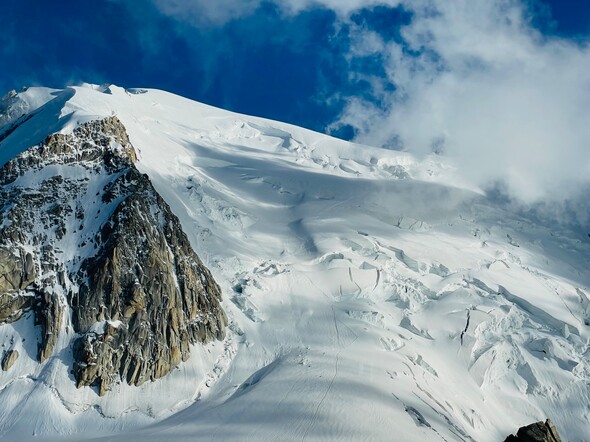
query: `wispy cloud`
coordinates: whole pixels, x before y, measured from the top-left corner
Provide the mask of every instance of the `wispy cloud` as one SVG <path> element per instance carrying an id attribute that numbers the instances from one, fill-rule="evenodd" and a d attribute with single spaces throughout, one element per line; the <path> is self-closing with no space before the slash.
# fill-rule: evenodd
<path id="1" fill-rule="evenodd" d="M 342 17 L 345 17 L 361 9 L 371 8 L 377 6 L 387 6 L 394 7 L 402 3 L 402 0 L 273 0 L 276 3 L 286 11 L 290 13 L 298 13 L 304 10 L 317 7 L 324 7 L 332 10 Z"/>
<path id="2" fill-rule="evenodd" d="M 186 22 L 192 23 L 199 26 L 207 25 L 216 26 L 221 26 L 231 21 L 242 18 L 252 14 L 263 4 L 272 4 L 287 15 L 294 15 L 311 9 L 320 7 L 332 10 L 340 16 L 345 17 L 360 9 L 378 6 L 397 6 L 402 0 L 218 0 L 214 1 L 202 0 L 151 0 L 155 5 L 165 14 Z"/>
<path id="3" fill-rule="evenodd" d="M 206 0 L 153 0 L 154 4 L 165 14 L 172 17 L 201 26 L 205 25 L 218 26 L 253 13 L 260 5 L 260 0 L 218 0 L 214 1 Z"/>

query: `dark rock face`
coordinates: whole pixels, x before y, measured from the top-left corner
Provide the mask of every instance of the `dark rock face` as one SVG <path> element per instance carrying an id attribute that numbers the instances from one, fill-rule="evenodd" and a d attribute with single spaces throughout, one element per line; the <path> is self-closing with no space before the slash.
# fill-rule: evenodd
<path id="1" fill-rule="evenodd" d="M 155 190 L 147 176 L 140 173 L 134 166 L 135 152 L 120 121 L 114 117 L 83 124 L 70 135 L 56 134 L 7 163 L 0 171 L 0 324 L 18 320 L 26 310 L 34 309 L 36 324 L 41 325 L 41 341 L 37 349 L 40 363 L 52 356 L 60 338 L 60 331 L 71 324 L 75 332 L 73 372 L 78 386 L 96 386 L 102 396 L 114 382 L 124 381 L 134 386 L 159 378 L 190 357 L 190 345 L 223 338 L 227 320 L 220 305 L 221 293 L 211 274 L 192 249 L 178 219 Z"/>
<path id="2" fill-rule="evenodd" d="M 544 422 L 540 421 L 520 428 L 516 435 L 511 435 L 506 438 L 504 442 L 561 442 L 558 432 L 552 421 L 548 419 Z"/>

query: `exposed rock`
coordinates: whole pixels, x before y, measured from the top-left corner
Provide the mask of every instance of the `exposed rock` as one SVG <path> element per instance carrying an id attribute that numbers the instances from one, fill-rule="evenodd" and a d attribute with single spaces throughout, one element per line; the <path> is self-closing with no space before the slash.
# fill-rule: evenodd
<path id="1" fill-rule="evenodd" d="M 0 365 L 3 371 L 8 371 L 14 364 L 18 358 L 19 357 L 19 353 L 18 351 L 13 349 L 14 350 L 9 350 L 5 352 L 2 358 Z"/>
<path id="2" fill-rule="evenodd" d="M 36 272 L 33 261 L 33 256 L 29 253 L 21 253 L 18 248 L 12 249 L 0 246 L 0 293 L 17 291 L 25 288 L 35 280 Z"/>
<path id="3" fill-rule="evenodd" d="M 17 178 L 32 170 L 38 170 L 50 164 L 69 165 L 80 165 L 98 172 L 100 168 L 105 168 L 107 172 L 112 173 L 136 161 L 136 155 L 133 147 L 130 143 L 124 127 L 115 116 L 100 120 L 92 121 L 81 126 L 74 130 L 72 134 L 52 134 L 47 137 L 44 142 L 27 150 L 5 164 L 0 170 L 0 185 L 5 185 L 11 183 Z"/>
<path id="4" fill-rule="evenodd" d="M 0 293 L 0 324 L 13 322 L 19 319 L 24 313 L 32 308 L 34 300 L 34 296 L 18 293 L 19 294 L 4 293 Z"/>
<path id="5" fill-rule="evenodd" d="M 209 272 L 192 250 L 178 220 L 170 211 L 167 205 L 152 188 L 149 180 L 134 169 L 130 169 L 121 179 L 133 188 L 132 192 L 117 208 L 99 234 L 102 245 L 98 254 L 83 262 L 78 279 L 82 282 L 79 293 L 72 297 L 73 321 L 76 330 L 87 333 L 77 342 L 75 376 L 79 385 L 98 385 L 101 392 L 119 376 L 130 384 L 137 385 L 161 377 L 189 357 L 190 344 L 223 338 L 226 320 L 219 303 L 222 293 Z M 121 321 L 120 325 L 113 327 L 106 321 Z M 105 323 L 101 330 L 96 331 L 96 323 Z"/>
<path id="6" fill-rule="evenodd" d="M 35 312 L 35 323 L 41 326 L 42 331 L 41 336 L 41 341 L 38 346 L 38 358 L 40 362 L 44 362 L 52 354 L 60 332 L 63 321 L 63 314 L 66 306 L 61 301 L 57 294 L 49 292 L 42 292 L 37 299 L 37 304 Z"/>
<path id="7" fill-rule="evenodd" d="M 34 296 L 22 291 L 33 283 L 36 277 L 36 269 L 33 260 L 33 256 L 29 253 L 25 253 L 18 247 L 4 247 L 0 246 L 0 324 L 13 322 L 19 319 L 24 313 L 33 307 Z"/>
<path id="8" fill-rule="evenodd" d="M 74 375 L 78 386 L 96 386 L 102 396 L 114 382 L 125 381 L 131 385 L 138 385 L 164 376 L 190 357 L 190 345 L 223 338 L 227 320 L 220 305 L 221 293 L 211 274 L 192 249 L 178 219 L 154 189 L 148 177 L 135 168 L 136 155 L 123 126 L 115 116 L 81 125 L 70 134 L 52 134 L 42 143 L 20 154 L 0 169 L 0 245 L 0 324 L 17 320 L 29 309 L 34 308 L 36 324 L 42 326 L 37 358 L 42 362 L 52 355 L 63 328 L 71 323 L 77 335 L 74 345 Z"/>
<path id="9" fill-rule="evenodd" d="M 541 421 L 525 426 L 521 427 L 518 431 L 516 435 L 511 435 L 506 438 L 504 442 L 561 442 L 561 439 L 555 426 L 549 418 L 545 422 Z"/>

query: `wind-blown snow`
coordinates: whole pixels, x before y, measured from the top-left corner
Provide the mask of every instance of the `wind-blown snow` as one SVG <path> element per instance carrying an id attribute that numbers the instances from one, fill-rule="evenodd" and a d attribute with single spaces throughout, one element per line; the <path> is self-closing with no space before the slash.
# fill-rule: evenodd
<path id="1" fill-rule="evenodd" d="M 68 349 L 40 366 L 35 362 L 31 318 L 0 327 L 0 340 L 5 347 L 12 338 L 19 342 L 21 356 L 11 371 L 0 374 L 0 436 L 25 439 L 34 434 L 47 438 L 76 433 L 74 439 L 108 436 L 108 440 L 181 440 L 206 438 L 224 440 L 363 439 L 398 440 L 500 441 L 519 426 L 550 417 L 567 441 L 586 440 L 590 423 L 589 357 L 590 319 L 590 243 L 585 236 L 502 210 L 476 189 L 469 189 L 452 167 L 434 156 L 419 160 L 407 154 L 352 144 L 289 125 L 227 112 L 156 90 L 110 88 L 81 87 L 54 92 L 55 98 L 39 108 L 0 144 L 0 164 L 54 130 L 68 132 L 82 122 L 115 114 L 123 122 L 139 155 L 138 168 L 148 176 L 179 218 L 197 253 L 205 260 L 224 291 L 224 305 L 231 322 L 228 340 L 214 348 L 196 349 L 188 363 L 166 378 L 141 388 L 123 386 L 100 399 L 92 389 L 75 390 L 69 375 Z M 149 406 L 159 410 L 154 418 L 145 412 Z M 64 405 L 63 396 L 81 402 Z M 52 366 L 51 377 L 43 371 Z"/>

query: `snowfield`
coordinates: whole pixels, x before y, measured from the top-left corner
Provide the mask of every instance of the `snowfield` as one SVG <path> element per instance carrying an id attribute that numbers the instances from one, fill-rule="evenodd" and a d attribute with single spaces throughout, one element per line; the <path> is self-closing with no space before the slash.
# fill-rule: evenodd
<path id="1" fill-rule="evenodd" d="M 37 336 L 31 317 L 0 327 L 0 346 L 15 344 L 21 356 L 9 372 L 0 372 L 0 437 L 9 440 L 72 440 L 93 439 L 136 441 L 187 440 L 307 440 L 500 441 L 523 425 L 550 417 L 566 441 L 590 441 L 590 238 L 584 233 L 511 212 L 468 183 L 440 155 L 419 159 L 406 153 L 352 144 L 290 125 L 224 111 L 157 90 L 87 87 L 60 89 L 32 88 L 19 94 L 19 107 L 26 115 L 3 119 L 0 141 L 0 165 L 53 132 L 70 132 L 81 123 L 115 114 L 126 127 L 139 158 L 137 165 L 150 179 L 178 217 L 193 246 L 221 286 L 230 323 L 227 340 L 195 348 L 189 361 L 165 378 L 139 388 L 121 384 L 102 398 L 91 388 L 75 389 L 71 373 L 72 349 L 63 345 L 43 365 L 35 362 Z"/>

